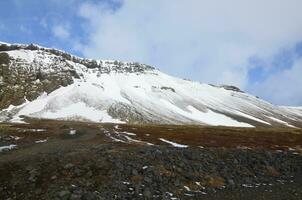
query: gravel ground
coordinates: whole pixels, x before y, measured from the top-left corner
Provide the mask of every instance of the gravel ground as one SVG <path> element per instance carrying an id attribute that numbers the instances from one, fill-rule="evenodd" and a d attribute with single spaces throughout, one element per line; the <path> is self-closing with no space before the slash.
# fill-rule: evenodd
<path id="1" fill-rule="evenodd" d="M 302 156 L 287 152 L 282 152 L 259 150 L 225 149 L 221 148 L 178 148 L 154 146 L 129 147 L 109 144 L 89 148 L 88 146 L 63 152 L 59 150 L 50 154 L 38 154 L 25 160 L 20 160 L 13 162 L 1 162 L 0 167 L 0 187 L 1 199 L 108 199 L 302 199 Z"/>
<path id="2" fill-rule="evenodd" d="M 214 200 L 220 199 L 233 200 L 249 199 L 280 200 L 302 199 L 302 168 L 301 131 L 292 129 L 234 129 L 174 126 L 150 126 L 108 125 L 49 121 L 35 121 L 30 124 L 15 125 L 7 124 L 0 126 L 0 147 L 11 145 L 17 145 L 13 148 L 0 151 L 0 199 L 39 200 L 43 199 L 68 200 L 109 200 L 113 199 L 126 200 L 162 199 L 167 200 L 197 199 Z M 179 143 L 188 145 L 188 148 L 177 148 L 158 139 L 163 138 Z"/>

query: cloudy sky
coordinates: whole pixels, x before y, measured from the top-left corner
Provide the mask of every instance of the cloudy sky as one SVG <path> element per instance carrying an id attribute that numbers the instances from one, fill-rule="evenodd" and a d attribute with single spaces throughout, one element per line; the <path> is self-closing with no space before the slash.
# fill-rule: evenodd
<path id="1" fill-rule="evenodd" d="M 109 59 L 117 59 L 125 61 L 137 61 L 155 66 L 164 72 L 182 78 L 186 78 L 206 83 L 235 85 L 248 92 L 258 96 L 275 104 L 283 105 L 302 106 L 302 0 L 296 0 L 163 0 L 30 0 L 0 1 L 0 41 L 15 43 L 36 43 L 49 47 L 59 48 L 77 55 L 90 58 Z"/>

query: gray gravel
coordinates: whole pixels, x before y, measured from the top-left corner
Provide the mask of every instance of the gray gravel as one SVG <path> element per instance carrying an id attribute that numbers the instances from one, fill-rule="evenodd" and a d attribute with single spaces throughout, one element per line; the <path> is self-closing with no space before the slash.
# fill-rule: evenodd
<path id="1" fill-rule="evenodd" d="M 58 150 L 47 154 L 43 153 L 13 162 L 0 163 L 0 199 L 85 199 L 89 200 L 100 199 L 211 199 L 302 199 L 302 156 L 288 151 L 279 151 L 211 148 L 176 148 L 160 146 L 148 147 L 149 146 L 127 147 L 109 144 L 96 147 L 89 147 L 65 151 Z"/>

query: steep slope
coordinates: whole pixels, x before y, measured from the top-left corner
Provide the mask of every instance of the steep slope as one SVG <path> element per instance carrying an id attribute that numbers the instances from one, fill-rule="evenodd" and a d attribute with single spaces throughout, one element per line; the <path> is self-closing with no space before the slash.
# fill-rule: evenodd
<path id="1" fill-rule="evenodd" d="M 280 126 L 301 127 L 302 117 L 302 110 L 297 108 L 278 107 L 241 91 L 237 88 L 232 86 L 224 86 L 218 87 L 180 79 L 167 75 L 150 66 L 137 63 L 102 60 L 93 60 L 79 58 L 58 50 L 45 48 L 34 45 L 20 45 L 0 44 L 0 52 L 0 83 L 0 110 L 1 121 L 21 122 L 24 116 L 39 118 L 82 120 L 100 122 L 129 123 L 149 123 L 192 124 L 218 125 L 243 127 L 264 126 Z"/>

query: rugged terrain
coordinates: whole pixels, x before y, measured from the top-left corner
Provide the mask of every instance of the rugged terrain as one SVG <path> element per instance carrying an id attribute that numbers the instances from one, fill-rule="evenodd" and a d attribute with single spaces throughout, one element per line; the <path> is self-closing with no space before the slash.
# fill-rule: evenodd
<path id="1" fill-rule="evenodd" d="M 268 200 L 277 199 L 302 199 L 302 134 L 300 129 L 292 128 L 240 128 L 197 126 L 155 125 L 100 124 L 92 123 L 27 119 L 28 124 L 17 124 L 5 123 L 0 125 L 0 199 L 120 199 L 264 199 Z"/>
<path id="2" fill-rule="evenodd" d="M 70 199 L 74 200 L 115 199 L 228 199 L 232 200 L 241 199 L 302 199 L 302 108 L 277 106 L 242 91 L 238 87 L 224 85 L 216 86 L 176 78 L 163 73 L 153 67 L 140 63 L 109 60 L 96 60 L 80 58 L 58 50 L 34 45 L 0 43 L 0 199 Z"/>
<path id="3" fill-rule="evenodd" d="M 263 127 L 267 126 L 280 127 L 302 127 L 302 109 L 276 106 L 244 92 L 233 86 L 214 86 L 173 77 L 161 72 L 156 68 L 146 65 L 133 62 L 123 62 L 111 60 L 99 60 L 83 59 L 55 49 L 51 49 L 34 45 L 24 45 L 0 43 L 0 121 L 13 122 L 23 122 L 23 116 L 35 118 L 58 119 L 92 122 L 101 122 L 141 124 L 184 124 L 215 125 L 245 127 Z"/>

